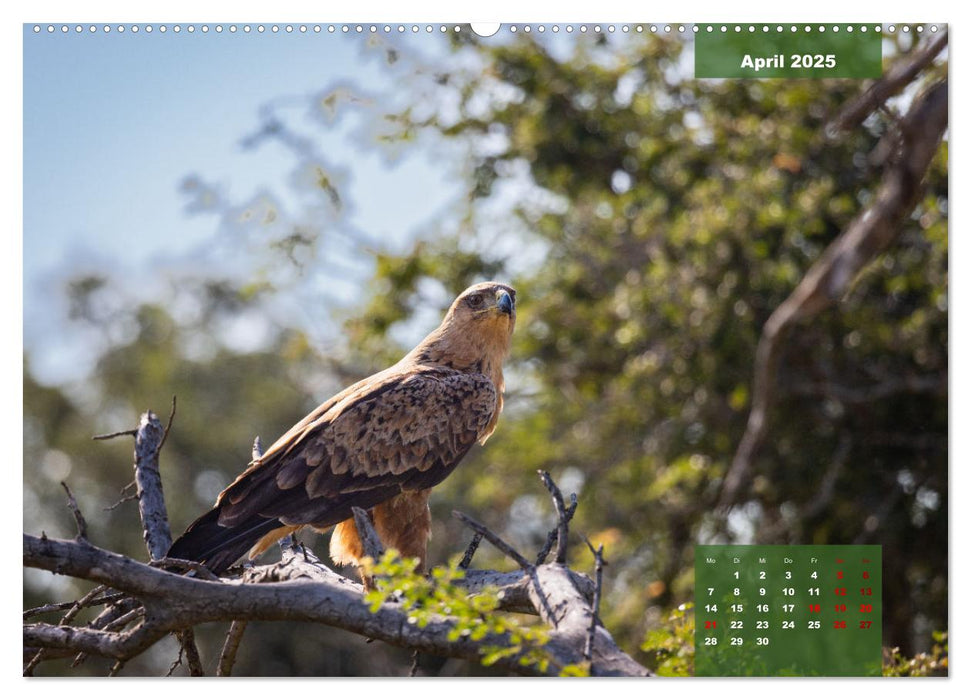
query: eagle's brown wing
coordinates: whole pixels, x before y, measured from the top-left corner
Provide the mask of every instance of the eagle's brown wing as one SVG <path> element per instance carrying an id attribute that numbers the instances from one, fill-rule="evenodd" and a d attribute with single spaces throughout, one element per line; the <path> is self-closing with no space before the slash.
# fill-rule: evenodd
<path id="1" fill-rule="evenodd" d="M 370 508 L 405 490 L 427 489 L 442 481 L 486 431 L 498 407 L 498 392 L 486 375 L 436 367 L 384 372 L 356 385 L 326 403 L 291 430 L 221 494 L 213 510 L 199 518 L 173 546 L 169 556 L 206 562 L 215 571 L 225 570 L 264 534 L 285 526 L 308 525 L 324 529 L 351 516 L 351 507 Z"/>

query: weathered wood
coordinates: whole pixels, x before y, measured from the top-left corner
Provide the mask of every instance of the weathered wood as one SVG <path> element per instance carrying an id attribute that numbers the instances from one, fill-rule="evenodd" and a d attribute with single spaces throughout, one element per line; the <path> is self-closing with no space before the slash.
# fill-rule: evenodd
<path id="1" fill-rule="evenodd" d="M 351 586 L 332 581 L 316 580 L 290 580 L 277 583 L 251 583 L 197 580 L 152 567 L 83 542 L 23 536 L 24 565 L 101 583 L 141 599 L 146 614 L 135 628 L 121 633 L 37 623 L 23 626 L 23 645 L 79 651 L 122 660 L 136 656 L 170 632 L 203 622 L 243 620 L 297 620 L 327 624 L 395 645 L 435 655 L 478 660 L 483 646 L 510 647 L 508 636 L 493 634 L 476 641 L 466 638 L 448 639 L 454 624 L 446 618 L 435 619 L 422 628 L 409 621 L 411 613 L 395 603 L 387 603 L 374 613 L 363 599 L 359 585 Z M 582 663 L 583 640 L 574 645 L 572 617 L 566 607 L 577 603 L 590 610 L 585 598 L 572 584 L 573 579 L 562 565 L 537 567 L 529 596 L 543 595 L 550 603 L 562 632 L 555 629 L 549 649 L 555 661 L 550 672 L 569 664 Z M 595 672 L 612 675 L 628 672 L 644 676 L 646 669 L 625 665 L 623 657 L 604 652 L 594 656 Z M 537 673 L 520 665 L 518 654 L 497 661 L 495 668 L 514 673 Z M 610 649 L 609 635 L 604 634 L 603 649 Z M 578 619 L 589 620 L 581 611 Z"/>
<path id="2" fill-rule="evenodd" d="M 135 440 L 134 466 L 139 512 L 143 528 L 143 534 L 149 554 L 152 560 L 162 559 L 168 551 L 172 541 L 159 466 L 159 453 L 165 432 L 157 416 L 152 411 L 147 411 L 141 417 Z"/>

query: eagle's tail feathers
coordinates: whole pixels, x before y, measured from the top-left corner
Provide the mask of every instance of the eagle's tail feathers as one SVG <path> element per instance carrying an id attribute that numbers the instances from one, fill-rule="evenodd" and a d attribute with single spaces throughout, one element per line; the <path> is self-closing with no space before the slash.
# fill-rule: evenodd
<path id="1" fill-rule="evenodd" d="M 273 530 L 284 526 L 277 518 L 255 518 L 233 527 L 225 527 L 218 524 L 219 508 L 214 508 L 192 523 L 183 535 L 173 543 L 168 553 L 168 557 L 201 562 L 216 575 L 221 574 L 238 560 L 258 541 L 265 535 Z"/>

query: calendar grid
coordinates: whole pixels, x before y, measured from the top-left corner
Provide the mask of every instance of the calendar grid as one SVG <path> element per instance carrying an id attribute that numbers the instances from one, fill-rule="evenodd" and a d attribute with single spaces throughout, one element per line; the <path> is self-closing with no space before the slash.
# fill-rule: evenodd
<path id="1" fill-rule="evenodd" d="M 882 562 L 880 545 L 701 545 L 695 549 L 696 676 L 860 676 L 881 675 Z"/>

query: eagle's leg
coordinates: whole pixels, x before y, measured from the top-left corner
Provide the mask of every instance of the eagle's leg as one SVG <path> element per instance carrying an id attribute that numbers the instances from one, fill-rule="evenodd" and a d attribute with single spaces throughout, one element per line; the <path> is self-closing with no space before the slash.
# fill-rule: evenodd
<path id="1" fill-rule="evenodd" d="M 375 529 L 385 547 L 396 549 L 402 558 L 418 558 L 418 571 L 425 571 L 427 556 L 427 547 L 431 534 L 431 517 L 428 501 L 430 488 L 418 491 L 406 491 L 375 507 L 372 514 Z"/>
<path id="2" fill-rule="evenodd" d="M 427 557 L 427 545 L 431 531 L 431 518 L 428 503 L 429 489 L 418 491 L 404 492 L 372 509 L 371 514 L 375 529 L 384 547 L 396 549 L 402 558 L 417 558 L 419 572 L 424 570 Z M 361 560 L 365 557 L 362 544 L 354 520 L 350 518 L 338 524 L 335 528 L 330 540 L 330 555 L 337 565 L 357 565 L 365 590 L 373 588 L 373 580 L 367 576 L 361 566 Z"/>

